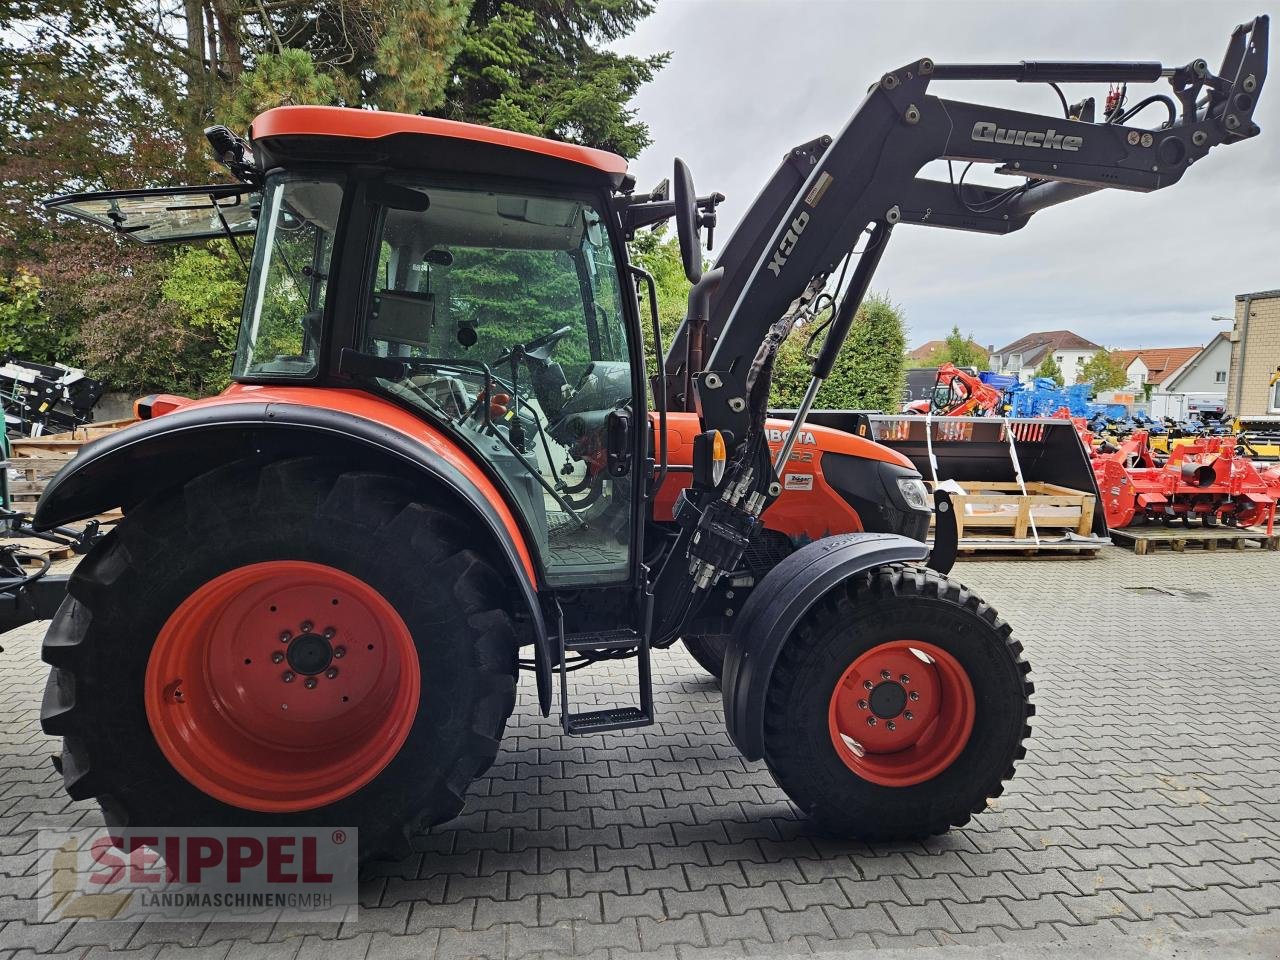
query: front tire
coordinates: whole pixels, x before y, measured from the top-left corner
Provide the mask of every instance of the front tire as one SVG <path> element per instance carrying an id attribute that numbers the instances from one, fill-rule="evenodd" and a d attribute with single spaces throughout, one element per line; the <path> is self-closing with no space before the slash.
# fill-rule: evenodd
<path id="1" fill-rule="evenodd" d="M 41 714 L 45 732 L 64 737 L 60 765 L 67 791 L 74 798 L 97 797 L 111 827 L 328 825 L 359 828 L 361 857 L 401 855 L 408 833 L 450 819 L 461 810 L 467 786 L 491 764 L 515 700 L 518 643 L 505 599 L 511 592 L 458 518 L 439 508 L 440 496 L 400 477 L 354 470 L 322 458 L 309 457 L 265 463 L 239 460 L 140 505 L 80 563 L 44 640 L 43 655 L 52 668 Z"/>
<path id="2" fill-rule="evenodd" d="M 890 565 L 861 574 L 830 593 L 810 613 L 784 647 L 772 677 L 765 706 L 765 758 L 774 779 L 800 809 L 831 834 L 871 841 L 919 839 L 962 825 L 999 795 L 1022 756 L 1032 714 L 1030 668 L 1008 626 L 971 591 L 925 568 Z"/>
<path id="3" fill-rule="evenodd" d="M 717 684 L 721 683 L 724 661 L 728 648 L 729 635 L 721 633 L 682 637 L 682 642 L 699 666 L 714 678 Z"/>

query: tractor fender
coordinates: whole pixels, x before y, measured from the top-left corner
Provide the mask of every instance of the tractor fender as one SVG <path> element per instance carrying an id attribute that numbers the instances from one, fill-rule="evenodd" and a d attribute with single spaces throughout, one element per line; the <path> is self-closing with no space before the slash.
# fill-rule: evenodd
<path id="1" fill-rule="evenodd" d="M 753 588 L 739 616 L 729 642 L 722 678 L 724 712 L 729 735 L 747 760 L 761 759 L 764 751 L 764 709 L 769 682 L 783 646 L 810 609 L 840 583 L 864 571 L 887 563 L 923 561 L 929 552 L 923 543 L 895 534 L 861 532 L 839 535 L 814 541 L 782 560 Z"/>
<path id="2" fill-rule="evenodd" d="M 89 443 L 50 481 L 36 508 L 33 524 L 40 531 L 120 507 L 126 511 L 154 494 L 179 485 L 232 460 L 259 454 L 284 456 L 353 452 L 368 464 L 379 457 L 407 467 L 452 492 L 497 548 L 495 559 L 507 567 L 523 601 L 533 632 L 539 703 L 545 716 L 550 711 L 552 648 L 538 598 L 535 572 L 524 544 L 533 540 L 510 526 L 511 510 L 506 519 L 476 482 L 429 445 L 393 427 L 332 407 L 280 402 L 219 402 L 206 405 L 196 404 L 129 427 Z"/>

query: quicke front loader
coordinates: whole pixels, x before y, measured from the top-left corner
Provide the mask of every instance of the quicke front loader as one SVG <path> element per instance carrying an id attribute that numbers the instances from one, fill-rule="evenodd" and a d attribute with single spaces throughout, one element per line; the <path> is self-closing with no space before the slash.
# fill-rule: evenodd
<path id="1" fill-rule="evenodd" d="M 1266 73 L 1267 19 L 1234 30 L 1222 65 L 1137 63 L 910 64 L 882 75 L 839 135 L 815 138 L 792 150 L 741 221 L 713 269 L 701 272 L 699 229 L 713 224 L 717 194 L 699 198 L 678 160 L 671 190 L 637 194 L 622 158 L 597 150 L 438 119 L 332 108 L 284 107 L 256 118 L 247 142 L 217 127 L 209 139 L 237 180 L 223 185 L 61 197 L 49 204 L 142 242 L 254 234 L 233 386 L 213 399 L 152 398 L 140 407 L 147 421 L 87 446 L 46 489 L 35 522 L 47 528 L 122 506 L 126 518 L 80 562 L 43 644 L 50 671 L 41 723 L 64 741 L 59 766 L 72 798 L 97 797 L 111 826 L 356 825 L 364 856 L 395 851 L 408 831 L 450 819 L 497 752 L 522 668 L 533 672 L 544 713 L 558 678 L 564 730 L 589 735 L 652 723 L 650 654 L 681 639 L 722 638 L 724 719 L 746 758 L 763 760 L 797 806 L 836 834 L 877 839 L 927 836 L 964 823 L 1003 789 L 1030 731 L 1030 669 L 1009 627 L 975 593 L 924 565 L 931 502 L 918 472 L 897 453 L 807 418 L 891 237 L 901 223 L 1001 234 L 1021 229 L 1037 211 L 1106 187 L 1150 192 L 1175 183 L 1214 146 L 1256 136 L 1253 112 Z M 659 337 L 651 278 L 626 259 L 629 234 L 674 216 L 691 281 L 690 310 L 648 398 L 637 287 L 648 287 L 652 336 Z M 934 82 L 986 79 L 1049 83 L 1142 83 L 1167 79 L 1173 91 L 1095 120 L 1092 99 L 1049 117 L 945 99 L 929 92 Z M 792 418 L 770 419 L 766 405 L 776 351 L 798 321 L 815 334 L 812 384 Z M 575 711 L 569 672 L 622 657 L 637 664 L 637 703 Z M 1019 181 L 1007 190 L 917 176 L 934 159 L 994 165 Z M 1156 105 L 1169 117 L 1150 129 L 1133 124 L 1138 110 Z"/>

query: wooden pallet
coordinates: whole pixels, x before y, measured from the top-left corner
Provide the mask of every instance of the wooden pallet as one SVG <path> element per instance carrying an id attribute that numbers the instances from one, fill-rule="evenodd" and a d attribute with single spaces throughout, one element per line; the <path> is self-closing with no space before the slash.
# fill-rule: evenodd
<path id="1" fill-rule="evenodd" d="M 1197 546 L 1210 553 L 1219 549 L 1243 550 L 1251 546 L 1273 551 L 1280 550 L 1280 534 L 1268 535 L 1264 530 L 1217 527 L 1213 528 L 1187 528 L 1180 525 L 1168 527 L 1134 527 L 1110 530 L 1110 535 L 1117 545 L 1131 547 L 1134 553 L 1140 555 L 1156 552 L 1158 547 L 1164 546 L 1175 552 L 1185 552 L 1188 546 Z"/>
<path id="2" fill-rule="evenodd" d="M 34 505 L 53 476 L 74 457 L 86 443 L 104 437 L 136 422 L 133 418 L 91 424 L 79 427 L 68 433 L 54 434 L 31 438 L 14 438 L 10 440 L 10 457 L 7 463 L 8 470 L 21 472 L 23 479 L 14 479 L 11 473 L 8 487 L 11 504 L 24 510 Z"/>
<path id="3" fill-rule="evenodd" d="M 1045 556 L 1087 558 L 1096 556 L 1103 546 L 1108 545 L 1109 540 L 1093 538 L 1086 541 L 1049 540 L 1043 539 L 1038 543 L 1033 539 L 1005 538 L 992 537 L 984 539 L 967 538 L 959 544 L 957 553 L 961 556 Z"/>
<path id="4" fill-rule="evenodd" d="M 47 557 L 52 560 L 66 559 L 75 556 L 74 550 L 70 546 L 58 544 L 38 538 L 30 537 L 5 537 L 0 538 L 0 546 L 9 547 L 16 547 L 19 552 L 26 555 L 37 557 Z"/>

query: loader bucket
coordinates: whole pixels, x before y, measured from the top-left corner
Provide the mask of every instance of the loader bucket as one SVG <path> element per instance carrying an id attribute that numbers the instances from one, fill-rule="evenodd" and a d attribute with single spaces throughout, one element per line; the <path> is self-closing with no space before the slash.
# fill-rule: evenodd
<path id="1" fill-rule="evenodd" d="M 963 485 L 967 481 L 1013 481 L 1017 479 L 1009 438 L 1012 433 L 1014 451 L 1024 482 L 1040 481 L 1095 495 L 1093 531 L 1097 537 L 1107 537 L 1107 524 L 1090 457 L 1070 419 L 944 418 L 855 412 L 854 431 L 906 455 L 927 480 L 954 480 Z M 847 423 L 850 411 L 814 411 L 808 421 L 823 424 L 832 416 Z"/>

